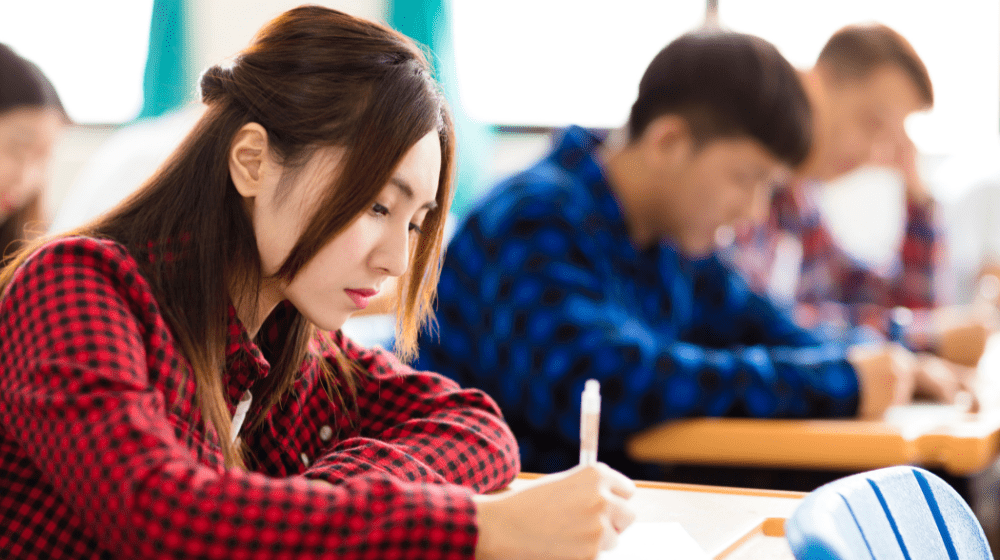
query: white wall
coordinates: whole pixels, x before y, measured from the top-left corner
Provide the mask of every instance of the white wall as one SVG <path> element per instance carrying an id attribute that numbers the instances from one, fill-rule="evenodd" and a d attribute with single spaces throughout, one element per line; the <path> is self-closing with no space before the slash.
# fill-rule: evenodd
<path id="1" fill-rule="evenodd" d="M 225 60 L 247 46 L 255 33 L 269 20 L 287 9 L 303 4 L 306 0 L 193 0 L 190 4 L 192 24 L 191 42 L 195 67 L 198 71 Z M 76 126 L 67 130 L 54 152 L 50 186 L 45 200 L 50 214 L 54 214 L 66 191 L 78 175 L 83 166 L 97 149 L 114 131 L 114 127 Z M 308 0 L 313 3 L 341 10 L 356 16 L 385 22 L 388 14 L 388 0 Z"/>
<path id="2" fill-rule="evenodd" d="M 192 0 L 191 5 L 192 32 L 191 39 L 195 69 L 199 72 L 210 66 L 224 61 L 248 45 L 255 33 L 268 21 L 282 12 L 308 0 Z M 115 127 L 82 126 L 69 128 L 56 149 L 52 169 L 52 178 L 47 196 L 47 205 L 54 216 L 68 189 L 76 179 L 85 179 L 80 173 L 99 147 L 116 131 Z M 550 139 L 548 134 L 502 134 L 498 135 L 493 153 L 481 155 L 489 160 L 489 171 L 479 191 L 485 192 L 496 181 L 528 165 L 548 150 Z M 388 18 L 388 0 L 311 0 L 315 3 L 344 11 L 353 15 L 383 22 Z"/>
<path id="3" fill-rule="evenodd" d="M 48 188 L 45 192 L 44 202 L 49 216 L 54 216 L 66 192 L 90 157 L 105 140 L 110 136 L 114 129 L 106 126 L 74 126 L 65 131 L 62 137 L 53 150 L 53 157 L 50 169 L 50 179 Z"/>
<path id="4" fill-rule="evenodd" d="M 191 4 L 192 34 L 192 43 L 195 53 L 194 59 L 196 68 L 203 69 L 227 59 L 249 44 L 254 34 L 268 21 L 286 10 L 304 4 L 304 0 L 196 0 Z M 384 22 L 387 17 L 388 5 L 386 0 L 310 0 L 315 4 L 337 9 L 356 16 Z"/>

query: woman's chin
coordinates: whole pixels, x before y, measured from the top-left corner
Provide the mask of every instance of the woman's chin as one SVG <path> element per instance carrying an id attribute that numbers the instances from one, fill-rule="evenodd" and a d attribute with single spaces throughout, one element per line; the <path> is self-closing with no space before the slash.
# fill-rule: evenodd
<path id="1" fill-rule="evenodd" d="M 341 329 L 346 322 L 350 317 L 349 315 L 343 319 L 338 321 L 330 321 L 322 325 L 318 324 L 316 325 L 319 329 L 333 332 Z"/>
<path id="2" fill-rule="evenodd" d="M 352 312 L 328 313 L 314 316 L 308 313 L 302 313 L 318 330 L 328 331 L 332 332 L 341 329 L 346 322 L 352 316 Z"/>

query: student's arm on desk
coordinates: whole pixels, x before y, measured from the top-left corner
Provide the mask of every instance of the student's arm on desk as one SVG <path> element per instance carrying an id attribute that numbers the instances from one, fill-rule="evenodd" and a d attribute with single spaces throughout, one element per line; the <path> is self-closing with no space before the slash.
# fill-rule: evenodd
<path id="1" fill-rule="evenodd" d="M 952 403 L 960 391 L 967 387 L 969 375 L 963 366 L 949 363 L 930 354 L 914 355 L 897 344 L 875 344 L 846 348 L 846 359 L 856 372 L 859 397 L 857 416 L 868 419 L 881 418 L 889 406 L 908 403 L 916 395 L 936 401 Z M 767 299 L 756 294 L 739 275 L 733 273 L 716 258 L 703 260 L 697 274 L 707 277 L 728 278 L 725 282 L 713 282 L 701 281 L 701 285 L 718 286 L 717 293 L 710 293 L 708 299 L 731 302 L 734 309 L 738 309 L 736 321 L 729 318 L 730 310 L 722 308 L 714 314 L 710 307 L 706 310 L 704 323 L 694 329 L 695 334 L 711 346 L 725 344 L 719 337 L 719 331 L 731 330 L 725 336 L 734 337 L 748 344 L 758 344 L 771 348 L 773 352 L 786 352 L 785 347 L 799 348 L 796 353 L 804 356 L 810 351 L 805 349 L 821 343 L 813 334 L 797 325 L 787 313 L 778 309 Z M 844 356 L 844 349 L 836 350 Z"/>
<path id="2" fill-rule="evenodd" d="M 824 377 L 823 369 L 837 363 L 838 359 L 849 364 L 856 376 L 854 392 L 857 397 L 857 416 L 864 418 L 880 418 L 890 406 L 909 402 L 917 390 L 937 400 L 953 400 L 958 385 L 950 378 L 942 377 L 940 368 L 921 368 L 922 363 L 901 346 L 890 344 L 846 348 L 840 345 L 824 344 L 812 333 L 798 326 L 788 314 L 774 306 L 770 300 L 755 293 L 740 275 L 734 273 L 718 259 L 713 257 L 698 263 L 695 275 L 695 286 L 702 286 L 704 302 L 728 302 L 727 306 L 705 304 L 701 316 L 703 321 L 691 330 L 692 338 L 715 348 L 734 341 L 763 346 L 780 365 L 783 360 L 806 376 L 811 372 Z M 814 408 L 802 416 L 837 416 Z"/>
<path id="3" fill-rule="evenodd" d="M 553 436 L 576 442 L 579 426 L 579 399 L 554 397 L 576 393 L 587 378 L 599 378 L 605 391 L 602 418 L 602 446 L 623 445 L 628 435 L 665 420 L 689 416 L 739 414 L 762 417 L 851 416 L 857 410 L 857 379 L 841 348 L 823 347 L 770 349 L 764 346 L 718 349 L 667 338 L 610 293 L 611 279 L 603 278 L 599 252 L 578 235 L 571 224 L 537 220 L 519 227 L 517 219 L 490 237 L 504 244 L 525 236 L 516 232 L 531 231 L 533 236 L 545 236 L 545 246 L 556 248 L 550 253 L 540 251 L 530 254 L 530 265 L 513 264 L 503 269 L 504 290 L 491 291 L 484 287 L 488 282 L 446 264 L 439 293 L 451 295 L 438 308 L 443 354 L 462 347 L 477 357 L 473 381 L 497 399 L 504 411 L 519 410 L 552 428 Z M 469 234 L 449 248 L 455 261 L 488 262 Z M 816 343 L 788 321 L 764 335 L 790 343 Z M 738 317 L 726 321 L 746 322 L 756 310 L 745 305 L 734 310 Z M 525 326 L 520 334 L 510 326 L 514 317 Z M 492 357 L 508 355 L 507 365 Z M 477 300 L 475 305 L 465 305 L 465 298 Z M 507 248 L 502 246 L 496 252 L 503 255 Z"/>
<path id="4" fill-rule="evenodd" d="M 619 534 L 634 522 L 636 514 L 628 502 L 635 492 L 635 483 L 601 463 L 591 466 L 578 466 L 564 472 L 540 477 L 521 485 L 515 490 L 475 498 L 480 532 L 476 552 L 477 560 L 524 558 L 592 559 L 602 550 L 608 550 L 616 545 Z"/>
<path id="5" fill-rule="evenodd" d="M 504 560 L 508 558 L 570 559 L 593 560 L 600 551 L 615 548 L 620 534 L 635 521 L 636 513 L 629 502 L 636 490 L 635 482 L 601 463 L 590 466 L 578 466 L 563 472 L 546 475 L 531 475 L 515 488 L 505 488 L 487 495 L 472 496 L 476 509 L 478 532 L 475 554 L 476 560 Z M 321 486 L 332 486 L 325 481 L 315 480 Z"/>
<path id="6" fill-rule="evenodd" d="M 267 415 L 261 428 L 246 435 L 245 442 L 261 461 L 260 468 L 273 476 L 301 475 L 338 484 L 363 475 L 378 473 L 403 481 L 458 484 L 479 492 L 505 487 L 519 471 L 517 444 L 493 400 L 480 390 L 459 388 L 453 381 L 434 373 L 416 371 L 398 361 L 394 355 L 381 349 L 363 349 L 339 333 L 332 336 L 333 347 L 322 350 L 320 356 L 331 362 L 339 380 L 340 372 L 334 356 L 338 350 L 360 368 L 355 391 L 356 406 L 343 407 L 329 396 L 326 382 L 313 357 L 304 367 L 292 389 Z M 302 456 L 311 458 L 304 471 Z M 338 380 L 342 393 L 347 384 Z"/>

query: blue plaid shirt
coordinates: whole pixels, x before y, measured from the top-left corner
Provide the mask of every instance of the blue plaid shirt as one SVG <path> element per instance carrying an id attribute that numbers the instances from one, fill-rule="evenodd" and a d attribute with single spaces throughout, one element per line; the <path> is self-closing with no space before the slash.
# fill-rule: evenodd
<path id="1" fill-rule="evenodd" d="M 620 209 L 593 154 L 601 140 L 586 129 L 568 128 L 549 156 L 499 185 L 467 218 L 450 244 L 439 284 L 438 333 L 422 335 L 419 368 L 441 372 L 465 385 L 483 389 L 498 401 L 520 445 L 524 470 L 551 473 L 579 462 L 580 396 L 585 380 L 595 378 L 601 381 L 603 402 L 599 459 L 633 476 L 649 476 L 651 471 L 630 461 L 623 452 L 627 436 L 666 420 L 694 416 L 798 417 L 850 416 L 857 412 L 858 381 L 841 345 L 824 345 L 751 289 L 715 256 L 692 262 L 665 243 L 640 251 L 633 247 Z"/>

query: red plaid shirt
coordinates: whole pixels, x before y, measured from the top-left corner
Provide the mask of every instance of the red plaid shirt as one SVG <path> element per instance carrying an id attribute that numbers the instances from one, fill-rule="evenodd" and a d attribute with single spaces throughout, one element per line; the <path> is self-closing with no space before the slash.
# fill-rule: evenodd
<path id="1" fill-rule="evenodd" d="M 71 237 L 46 244 L 21 267 L 0 304 L 0 550 L 4 558 L 204 558 L 223 559 L 280 558 L 472 558 L 478 533 L 472 493 L 504 487 L 519 470 L 516 444 L 493 401 L 480 391 L 464 390 L 437 374 L 413 371 L 384 350 L 364 350 L 337 333 L 334 344 L 369 373 L 358 385 L 357 414 L 334 405 L 322 387 L 318 360 L 332 357 L 316 353 L 302 365 L 301 375 L 283 402 L 267 412 L 262 431 L 242 432 L 255 472 L 224 468 L 216 432 L 204 430 L 187 361 L 183 357 L 135 260 L 118 243 Z M 270 370 L 265 358 L 231 311 L 225 382 L 232 403 Z M 262 326 L 262 337 L 277 337 L 288 314 L 282 306 Z"/>
<path id="2" fill-rule="evenodd" d="M 933 206 L 922 206 L 911 201 L 907 202 L 905 231 L 896 265 L 884 274 L 875 273 L 842 250 L 824 225 L 820 212 L 809 190 L 813 185 L 800 182 L 775 191 L 768 222 L 762 226 L 738 234 L 735 247 L 727 253 L 731 261 L 757 292 L 766 293 L 775 269 L 777 246 L 781 235 L 790 236 L 801 244 L 801 266 L 795 293 L 794 312 L 797 322 L 808 329 L 823 325 L 832 326 L 839 330 L 860 326 L 865 326 L 888 336 L 889 315 L 893 308 L 902 306 L 915 311 L 909 342 L 918 348 L 925 345 L 930 311 L 935 305 L 934 276 L 941 248 L 933 216 Z"/>

